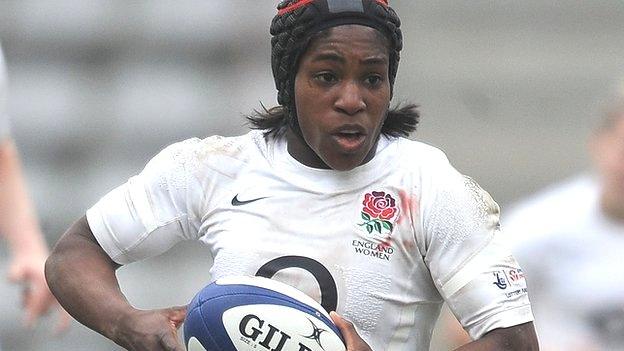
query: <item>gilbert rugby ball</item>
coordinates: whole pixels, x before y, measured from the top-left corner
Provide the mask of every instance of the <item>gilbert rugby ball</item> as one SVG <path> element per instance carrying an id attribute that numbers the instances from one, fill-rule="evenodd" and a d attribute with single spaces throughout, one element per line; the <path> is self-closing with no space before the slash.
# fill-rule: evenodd
<path id="1" fill-rule="evenodd" d="M 321 305 L 302 292 L 288 285 L 267 278 L 243 276 L 233 276 L 220 279 L 206 286 L 196 295 L 188 306 L 186 319 L 184 325 L 184 339 L 188 351 L 307 351 L 346 351 L 341 334 Z"/>

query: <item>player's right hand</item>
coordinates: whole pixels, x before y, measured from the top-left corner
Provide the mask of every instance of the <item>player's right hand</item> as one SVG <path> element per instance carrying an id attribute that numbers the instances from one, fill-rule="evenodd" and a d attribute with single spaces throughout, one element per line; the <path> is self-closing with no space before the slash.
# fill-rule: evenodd
<path id="1" fill-rule="evenodd" d="M 352 322 L 345 319 L 334 311 L 330 312 L 330 316 L 333 321 L 340 331 L 343 337 L 346 344 L 346 351 L 372 351 L 369 345 L 360 337 L 355 328 Z"/>
<path id="2" fill-rule="evenodd" d="M 180 306 L 165 309 L 153 310 L 134 310 L 128 314 L 120 318 L 117 326 L 115 326 L 111 339 L 124 348 L 131 351 L 185 351 L 184 346 L 180 342 L 178 336 L 178 329 L 185 319 L 186 313 L 186 306 Z"/>

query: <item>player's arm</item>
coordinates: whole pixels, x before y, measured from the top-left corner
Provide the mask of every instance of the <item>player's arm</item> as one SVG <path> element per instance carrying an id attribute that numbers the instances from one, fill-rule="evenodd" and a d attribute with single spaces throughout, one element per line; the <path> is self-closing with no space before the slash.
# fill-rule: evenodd
<path id="1" fill-rule="evenodd" d="M 46 263 L 45 270 L 47 280 L 51 290 L 65 309 L 80 322 L 129 350 L 167 350 L 184 351 L 177 338 L 177 329 L 184 319 L 185 313 L 184 307 L 147 311 L 137 310 L 127 301 L 120 288 L 115 272 L 119 267 L 100 246 L 94 236 L 85 217 L 82 217 L 70 227 L 57 243 Z"/>
<path id="2" fill-rule="evenodd" d="M 12 139 L 6 138 L 0 141 L 0 233 L 7 242 L 11 253 L 11 261 L 9 269 L 9 280 L 23 286 L 23 304 L 25 312 L 25 324 L 29 326 L 34 325 L 39 317 L 47 312 L 56 302 L 54 296 L 50 293 L 43 274 L 44 263 L 48 254 L 48 249 L 38 223 L 32 203 L 28 195 L 22 173 L 18 152 Z M 62 309 L 57 327 L 58 331 L 68 329 L 70 318 Z"/>
<path id="3" fill-rule="evenodd" d="M 46 264 L 46 276 L 53 292 L 64 307 L 80 322 L 130 350 L 184 350 L 177 338 L 177 328 L 185 318 L 185 307 L 143 311 L 135 309 L 122 293 L 115 272 L 120 266 L 164 253 L 180 241 L 197 238 L 197 223 L 190 221 L 188 217 L 197 218 L 193 211 L 193 204 L 199 203 L 203 195 L 201 189 L 194 183 L 195 175 L 187 173 L 196 169 L 189 163 L 197 158 L 193 156 L 200 145 L 198 138 L 171 145 L 152 158 L 141 172 L 105 195 L 87 211 L 85 216 L 74 223 L 58 242 Z"/>
<path id="4" fill-rule="evenodd" d="M 507 247 L 499 222 L 500 209 L 494 200 L 471 178 L 462 175 L 446 162 L 432 165 L 437 168 L 435 173 L 423 178 L 423 189 L 421 207 L 421 221 L 416 225 L 421 225 L 423 234 L 417 237 L 417 243 L 426 243 L 421 248 L 437 289 L 451 310 L 474 341 L 465 345 L 457 350 L 537 350 L 538 346 L 524 273 Z"/>
<path id="5" fill-rule="evenodd" d="M 458 351 L 538 351 L 539 347 L 535 330 L 532 322 L 527 323 L 507 328 L 501 328 L 493 330 L 487 333 L 482 337 L 455 350 Z M 331 315 L 332 319 L 343 335 L 348 351 L 371 351 L 370 346 L 359 336 L 352 323 L 346 320 L 332 311 Z"/>
<path id="6" fill-rule="evenodd" d="M 48 251 L 42 235 L 35 215 L 33 206 L 26 191 L 26 186 L 23 179 L 18 154 L 14 142 L 10 139 L 0 140 L 0 232 L 7 241 L 12 252 L 15 256 L 36 257 L 47 257 Z"/>
<path id="7" fill-rule="evenodd" d="M 534 351 L 539 350 L 538 341 L 533 322 L 526 323 L 507 328 L 501 328 L 492 330 L 479 339 L 471 342 L 455 350 L 457 351 L 508 351 L 513 351 L 517 350 L 528 351 Z"/>

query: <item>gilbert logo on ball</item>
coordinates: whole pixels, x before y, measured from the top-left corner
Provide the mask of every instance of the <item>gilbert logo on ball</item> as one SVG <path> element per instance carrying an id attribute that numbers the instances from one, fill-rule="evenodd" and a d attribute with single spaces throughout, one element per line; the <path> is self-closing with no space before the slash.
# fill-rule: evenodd
<path id="1" fill-rule="evenodd" d="M 188 351 L 265 351 L 344 351 L 345 347 L 339 331 L 321 305 L 302 292 L 288 285 L 267 278 L 243 276 L 234 276 L 220 279 L 202 289 L 193 299 L 189 305 L 184 328 L 185 343 Z"/>

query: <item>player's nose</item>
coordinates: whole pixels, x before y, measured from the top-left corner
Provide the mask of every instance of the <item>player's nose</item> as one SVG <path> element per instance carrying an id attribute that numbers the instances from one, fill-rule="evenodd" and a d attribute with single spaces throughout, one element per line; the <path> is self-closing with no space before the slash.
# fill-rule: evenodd
<path id="1" fill-rule="evenodd" d="M 350 115 L 354 115 L 366 109 L 366 104 L 364 100 L 364 96 L 361 90 L 361 88 L 357 82 L 352 81 L 348 81 L 340 87 L 337 98 L 335 102 L 334 107 L 339 111 L 345 114 Z"/>

